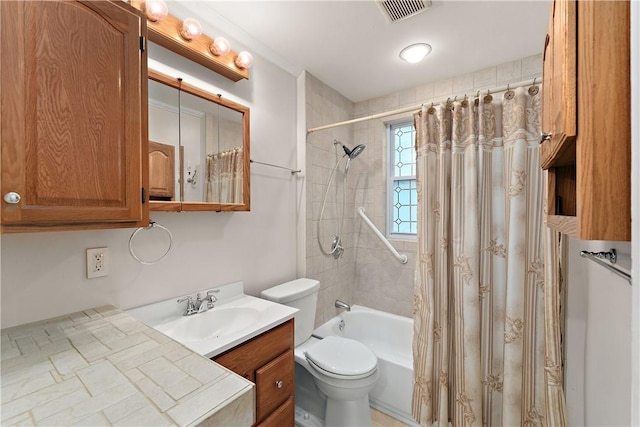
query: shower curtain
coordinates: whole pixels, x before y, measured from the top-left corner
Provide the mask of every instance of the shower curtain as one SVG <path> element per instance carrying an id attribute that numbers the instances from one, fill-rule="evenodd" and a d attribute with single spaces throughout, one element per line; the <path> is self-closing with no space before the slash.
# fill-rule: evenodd
<path id="1" fill-rule="evenodd" d="M 559 338 L 559 317 L 556 313 L 560 284 L 556 258 L 548 257 L 547 263 L 554 268 L 545 276 L 543 205 L 544 178 L 539 165 L 540 99 L 539 90 L 508 90 L 500 103 L 488 95 L 475 101 L 449 102 L 422 110 L 414 116 L 416 132 L 418 203 L 418 247 L 414 299 L 414 368 L 413 417 L 423 425 L 533 426 L 565 423 Z M 549 247 L 555 247 L 554 236 L 548 235 Z M 548 304 L 549 312 L 546 328 L 544 313 Z"/>
<path id="2" fill-rule="evenodd" d="M 243 150 L 241 146 L 236 148 L 207 156 L 206 179 L 206 202 L 227 203 L 243 203 L 243 173 L 244 169 Z"/>

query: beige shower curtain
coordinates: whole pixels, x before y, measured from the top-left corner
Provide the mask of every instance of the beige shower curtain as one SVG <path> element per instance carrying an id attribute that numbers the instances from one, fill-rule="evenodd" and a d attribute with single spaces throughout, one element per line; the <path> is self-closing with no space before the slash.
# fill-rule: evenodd
<path id="1" fill-rule="evenodd" d="M 206 185 L 206 202 L 227 203 L 243 203 L 243 185 L 244 159 L 242 146 L 237 148 L 207 156 Z"/>
<path id="2" fill-rule="evenodd" d="M 448 425 L 527 426 L 548 425 L 552 419 L 558 425 L 565 420 L 559 345 L 558 318 L 547 327 L 549 336 L 558 340 L 551 355 L 545 353 L 545 307 L 557 298 L 545 303 L 543 199 L 543 177 L 539 164 L 540 94 L 520 89 L 506 93 L 501 103 L 489 95 L 474 102 L 463 101 L 424 108 L 415 117 L 416 137 L 419 235 L 414 300 L 414 371 L 413 416 L 423 425 Z M 556 286 L 547 293 L 559 292 L 558 268 L 547 276 Z M 552 368 L 555 393 L 545 391 Z"/>

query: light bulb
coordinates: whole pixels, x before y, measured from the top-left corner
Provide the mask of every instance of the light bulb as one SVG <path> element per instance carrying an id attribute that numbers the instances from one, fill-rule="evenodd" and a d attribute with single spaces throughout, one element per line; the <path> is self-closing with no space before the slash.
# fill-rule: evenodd
<path id="1" fill-rule="evenodd" d="M 251 67 L 253 62 L 253 58 L 251 54 L 250 53 L 246 51 L 241 51 L 237 56 L 235 60 L 235 64 L 240 68 L 243 69 L 247 69 Z"/>
<path id="2" fill-rule="evenodd" d="M 432 49 L 430 45 L 425 43 L 417 43 L 406 47 L 402 49 L 399 55 L 401 59 L 410 63 L 415 63 L 419 62 L 430 53 Z"/>
<path id="3" fill-rule="evenodd" d="M 180 33 L 183 38 L 188 41 L 196 39 L 202 34 L 202 28 L 200 23 L 196 19 L 192 18 L 188 18 L 183 21 Z"/>
<path id="4" fill-rule="evenodd" d="M 166 4 L 163 0 L 146 0 L 144 4 L 145 6 L 145 12 L 148 20 L 154 22 L 162 21 L 168 14 L 168 8 Z"/>
<path id="5" fill-rule="evenodd" d="M 209 47 L 211 53 L 216 56 L 221 56 L 225 55 L 230 52 L 230 44 L 226 38 L 222 37 L 216 37 Z"/>

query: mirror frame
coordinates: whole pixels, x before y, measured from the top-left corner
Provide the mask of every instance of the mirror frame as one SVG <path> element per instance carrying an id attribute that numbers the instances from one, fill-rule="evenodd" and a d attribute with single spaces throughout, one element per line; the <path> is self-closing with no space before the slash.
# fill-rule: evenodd
<path id="1" fill-rule="evenodd" d="M 155 81 L 169 86 L 179 90 L 231 109 L 243 114 L 243 197 L 244 203 L 233 204 L 209 202 L 159 201 L 150 201 L 150 211 L 215 211 L 219 212 L 224 211 L 250 211 L 250 108 L 245 106 L 223 98 L 221 94 L 215 95 L 198 88 L 187 83 L 178 78 L 171 77 L 150 69 L 148 71 L 148 78 Z M 181 156 L 177 161 L 182 162 Z M 180 176 L 181 182 L 185 179 Z M 185 172 L 181 170 L 181 175 Z"/>

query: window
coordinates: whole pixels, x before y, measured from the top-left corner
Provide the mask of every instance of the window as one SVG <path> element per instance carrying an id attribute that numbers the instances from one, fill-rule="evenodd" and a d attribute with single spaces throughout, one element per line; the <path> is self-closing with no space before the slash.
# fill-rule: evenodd
<path id="1" fill-rule="evenodd" d="M 389 221 L 389 235 L 415 236 L 417 232 L 417 199 L 416 176 L 416 157 L 414 143 L 415 133 L 412 121 L 390 125 L 389 135 L 390 157 L 391 162 L 388 191 Z"/>

